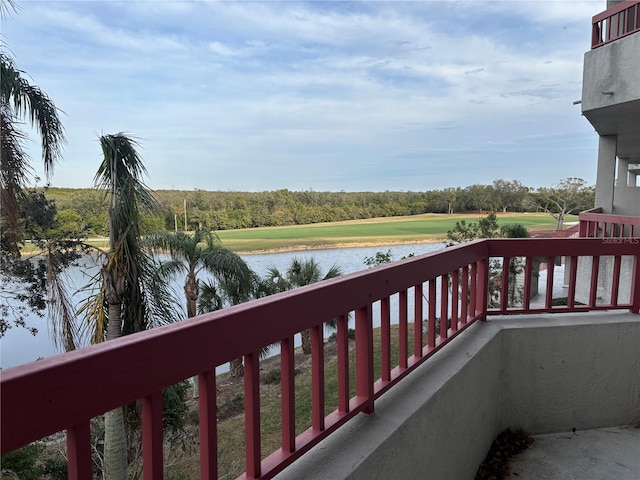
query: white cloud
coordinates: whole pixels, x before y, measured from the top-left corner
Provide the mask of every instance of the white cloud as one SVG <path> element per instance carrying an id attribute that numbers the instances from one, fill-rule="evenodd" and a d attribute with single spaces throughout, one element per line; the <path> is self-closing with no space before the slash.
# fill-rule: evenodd
<path id="1" fill-rule="evenodd" d="M 487 182 L 520 167 L 524 184 L 535 174 L 523 167 L 531 164 L 537 144 L 543 150 L 550 135 L 555 139 L 538 165 L 556 168 L 560 179 L 576 168 L 575 149 L 589 149 L 588 134 L 593 130 L 570 103 L 580 97 L 583 52 L 588 48 L 591 15 L 599 11 L 601 2 L 481 1 L 449 2 L 296 3 L 284 2 L 134 2 L 121 3 L 122 17 L 111 17 L 115 9 L 110 3 L 26 3 L 23 11 L 4 26 L 7 44 L 16 46 L 17 61 L 69 116 L 65 120 L 70 146 L 54 180 L 58 185 L 87 186 L 93 173 L 87 166 L 98 154 L 94 132 L 127 130 L 141 137 L 153 187 L 178 187 L 264 189 L 298 186 L 332 190 L 438 188 L 441 183 L 465 185 L 464 169 L 476 169 L 485 155 L 488 166 L 510 161 L 494 171 L 483 170 Z M 447 165 L 468 165 L 449 172 L 437 165 L 438 158 Z M 429 182 L 414 169 L 433 167 Z M 377 174 L 364 175 L 374 165 Z M 245 172 L 260 172 L 256 179 Z"/>

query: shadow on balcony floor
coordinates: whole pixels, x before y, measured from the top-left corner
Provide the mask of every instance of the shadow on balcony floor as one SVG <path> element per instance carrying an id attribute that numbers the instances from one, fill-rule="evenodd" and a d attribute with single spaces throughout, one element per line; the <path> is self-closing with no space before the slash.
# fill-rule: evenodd
<path id="1" fill-rule="evenodd" d="M 510 461 L 510 474 L 507 478 L 514 480 L 550 479 L 555 480 L 606 480 L 610 479 L 621 480 L 640 480 L 640 425 L 604 428 L 584 431 L 538 435 L 534 436 L 534 443 L 524 452 Z"/>

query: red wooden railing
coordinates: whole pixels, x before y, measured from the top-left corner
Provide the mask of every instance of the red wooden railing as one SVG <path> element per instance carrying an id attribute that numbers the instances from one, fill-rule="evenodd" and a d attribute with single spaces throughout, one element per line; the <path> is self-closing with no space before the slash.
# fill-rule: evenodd
<path id="1" fill-rule="evenodd" d="M 640 217 L 636 216 L 619 215 L 603 214 L 601 208 L 594 208 L 594 209 L 579 213 L 580 227 L 580 237 L 620 238 L 629 237 L 640 237 Z"/>
<path id="2" fill-rule="evenodd" d="M 201 478 L 218 479 L 215 366 L 244 356 L 246 471 L 240 478 L 269 479 L 357 414 L 374 412 L 374 400 L 475 322 L 491 314 L 581 311 L 599 309 L 627 309 L 640 314 L 640 239 L 614 243 L 602 239 L 494 239 L 477 241 L 359 272 L 162 327 L 0 372 L 1 406 L 1 454 L 66 429 L 70 479 L 92 478 L 90 420 L 105 412 L 142 398 L 143 432 L 142 438 L 144 479 L 163 478 L 162 389 L 185 379 L 199 374 L 199 409 Z M 544 306 L 533 307 L 529 295 L 534 258 L 546 257 L 552 270 L 555 257 L 570 256 L 574 266 L 577 258 L 606 256 L 633 258 L 628 304 L 617 302 L 618 294 L 610 305 L 576 305 L 573 300 L 577 278 L 572 270 L 567 306 L 552 307 L 553 271 L 548 276 Z M 263 459 L 260 434 L 259 349 L 276 342 L 281 346 L 281 447 Z M 310 328 L 312 332 L 312 427 L 296 436 L 295 423 L 293 335 Z M 488 309 L 489 261 L 498 256 L 500 265 L 509 266 L 511 258 L 522 257 L 525 263 L 525 292 L 521 307 L 508 307 L 504 287 L 509 285 L 508 272 L 491 279 L 501 289 L 499 306 Z M 325 415 L 323 322 L 337 318 L 338 383 L 337 410 Z M 380 315 L 381 377 L 374 379 L 372 317 Z M 349 312 L 355 312 L 355 372 L 350 372 L 347 327 Z M 391 363 L 391 320 L 398 323 L 398 362 Z M 349 378 L 355 377 L 355 395 L 349 396 Z M 597 285 L 598 268 L 591 271 L 591 286 Z"/>
<path id="3" fill-rule="evenodd" d="M 577 238 L 579 235 L 579 225 L 573 225 L 567 229 L 559 230 L 537 230 L 529 231 L 529 236 L 532 238 Z"/>
<path id="4" fill-rule="evenodd" d="M 636 32 L 640 31 L 640 0 L 627 0 L 593 17 L 592 22 L 592 49 L 596 48 L 613 41 Z"/>

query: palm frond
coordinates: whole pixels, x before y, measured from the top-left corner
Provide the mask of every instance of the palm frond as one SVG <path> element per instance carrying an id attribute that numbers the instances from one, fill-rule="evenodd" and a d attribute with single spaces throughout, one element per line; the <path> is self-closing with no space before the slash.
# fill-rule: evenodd
<path id="1" fill-rule="evenodd" d="M 2 225 L 8 244 L 6 248 L 16 255 L 19 251 L 19 244 L 22 239 L 22 233 L 20 223 L 20 197 L 24 195 L 23 190 L 26 186 L 28 177 L 32 175 L 33 171 L 22 145 L 26 139 L 26 135 L 15 127 L 15 118 L 7 104 L 0 104 L 0 217 L 2 221 Z"/>
<path id="2" fill-rule="evenodd" d="M 326 274 L 323 278 L 324 280 L 341 276 L 343 274 L 342 270 L 339 265 L 333 264 L 329 269 Z"/>
<path id="3" fill-rule="evenodd" d="M 57 262 L 57 256 L 52 242 L 48 242 L 46 252 L 47 276 L 47 288 L 49 296 L 49 317 L 51 324 L 53 341 L 56 347 L 64 349 L 64 351 L 71 351 L 77 348 L 79 341 L 79 331 L 74 312 L 73 304 L 66 285 L 66 277 L 65 272 Z"/>
<path id="4" fill-rule="evenodd" d="M 14 60 L 4 53 L 0 51 L 0 100 L 3 105 L 11 105 L 17 117 L 27 117 L 32 125 L 36 128 L 41 138 L 42 154 L 46 176 L 49 180 L 55 163 L 60 157 L 62 146 L 65 142 L 64 130 L 58 115 L 58 110 L 52 100 L 39 87 L 32 85 L 22 76 L 23 72 L 16 68 Z"/>
<path id="5" fill-rule="evenodd" d="M 0 18 L 4 18 L 12 12 L 17 12 L 19 8 L 19 7 L 15 1 L 16 0 L 0 0 Z"/>
<path id="6" fill-rule="evenodd" d="M 108 318 L 107 302 L 105 296 L 105 292 L 101 285 L 100 274 L 99 272 L 92 279 L 81 291 L 89 291 L 90 293 L 81 303 L 75 315 L 85 318 L 80 328 L 81 332 L 88 336 L 91 344 L 101 343 L 106 340 L 106 333 Z"/>
<path id="7" fill-rule="evenodd" d="M 197 303 L 197 310 L 198 314 L 202 314 L 219 310 L 224 308 L 224 301 L 214 283 L 204 281 L 200 286 L 200 292 Z"/>
<path id="8" fill-rule="evenodd" d="M 105 190 L 109 198 L 110 248 L 100 273 L 92 280 L 100 285 L 99 292 L 91 295 L 83 304 L 78 312 L 84 315 L 92 326 L 94 342 L 104 340 L 105 326 L 108 321 L 108 304 L 121 304 L 122 335 L 137 332 L 183 318 L 176 293 L 165 280 L 172 268 L 179 268 L 178 264 L 161 267 L 141 239 L 140 221 L 140 210 L 159 208 L 152 194 L 140 179 L 146 171 L 136 150 L 138 143 L 123 133 L 113 135 L 103 135 L 100 140 L 104 158 L 95 176 L 96 186 Z M 122 286 L 121 291 L 111 288 L 117 283 Z M 116 279 L 124 279 L 124 284 Z M 106 282 L 110 277 L 115 280 Z"/>

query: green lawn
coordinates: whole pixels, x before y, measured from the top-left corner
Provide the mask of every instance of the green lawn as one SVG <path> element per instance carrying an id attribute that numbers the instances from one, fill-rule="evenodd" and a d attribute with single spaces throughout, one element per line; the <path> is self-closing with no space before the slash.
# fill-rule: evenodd
<path id="1" fill-rule="evenodd" d="M 218 235 L 225 245 L 234 251 L 243 252 L 307 246 L 329 246 L 367 244 L 384 244 L 438 241 L 446 239 L 446 232 L 453 228 L 456 221 L 476 222 L 483 215 L 477 214 L 444 215 L 440 214 L 425 214 L 409 217 L 396 217 L 306 225 L 218 231 Z M 550 215 L 544 214 L 498 214 L 498 224 L 520 223 L 533 230 L 555 229 L 556 222 Z M 577 221 L 577 215 L 566 219 L 567 222 Z"/>
<path id="2" fill-rule="evenodd" d="M 408 217 L 392 217 L 279 227 L 270 227 L 216 231 L 224 245 L 234 251 L 241 253 L 285 249 L 369 245 L 388 245 L 396 243 L 412 243 L 444 241 L 448 230 L 452 229 L 457 221 L 476 222 L 485 215 L 479 214 L 424 214 Z M 539 213 L 508 213 L 498 215 L 498 224 L 519 223 L 531 230 L 547 230 L 556 228 L 556 222 L 550 215 Z M 108 247 L 108 238 L 91 238 L 87 243 L 102 248 Z M 27 243 L 24 249 L 25 255 L 33 252 L 33 244 Z M 578 221 L 578 215 L 574 215 L 566 217 L 566 223 Z"/>

